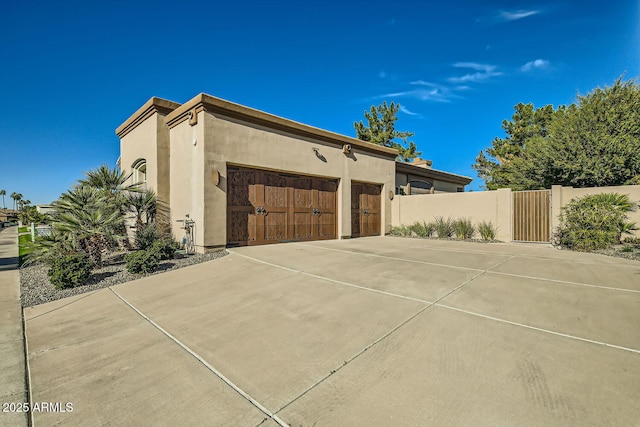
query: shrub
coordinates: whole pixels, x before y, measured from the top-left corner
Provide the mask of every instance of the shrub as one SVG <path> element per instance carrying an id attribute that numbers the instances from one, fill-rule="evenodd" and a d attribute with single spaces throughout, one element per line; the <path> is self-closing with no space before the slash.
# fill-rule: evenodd
<path id="1" fill-rule="evenodd" d="M 485 240 L 490 241 L 495 240 L 497 230 L 494 226 L 491 221 L 487 222 L 483 221 L 478 225 L 478 231 L 480 234 L 482 239 Z"/>
<path id="2" fill-rule="evenodd" d="M 629 233 L 636 228 L 634 223 L 627 221 L 627 213 L 635 209 L 636 205 L 629 200 L 628 196 L 615 193 L 601 193 L 603 194 L 589 195 L 574 199 L 566 206 L 561 209 L 560 224 L 554 236 L 554 243 L 578 251 L 591 251 L 608 248 L 620 242 L 623 233 Z"/>
<path id="3" fill-rule="evenodd" d="M 435 218 L 435 222 L 434 227 L 438 238 L 448 238 L 453 236 L 454 232 L 453 224 L 452 223 L 452 219 L 450 218 L 445 219 L 444 217 L 440 216 Z"/>
<path id="4" fill-rule="evenodd" d="M 435 231 L 435 227 L 433 223 L 428 223 L 424 222 L 416 222 L 408 227 L 410 231 L 414 233 L 418 236 L 423 238 L 427 237 L 431 237 Z"/>
<path id="5" fill-rule="evenodd" d="M 156 242 L 162 238 L 161 234 L 156 224 L 152 222 L 152 223 L 142 225 L 136 233 L 135 236 L 135 245 L 138 250 L 146 250 L 151 248 L 154 244 Z"/>
<path id="6" fill-rule="evenodd" d="M 475 228 L 472 223 L 470 219 L 463 218 L 453 221 L 452 226 L 457 238 L 462 239 L 471 239 L 475 233 Z"/>
<path id="7" fill-rule="evenodd" d="M 390 230 L 390 235 L 395 236 L 405 237 L 409 235 L 410 235 L 410 231 L 408 227 L 404 225 L 399 225 L 401 226 L 392 227 Z"/>
<path id="8" fill-rule="evenodd" d="M 125 255 L 124 259 L 125 259 L 127 271 L 133 274 L 143 274 L 150 273 L 158 268 L 160 256 L 157 251 L 151 250 L 139 250 Z"/>
<path id="9" fill-rule="evenodd" d="M 640 237 L 626 237 L 623 242 L 623 243 L 628 244 L 634 246 L 639 249 L 640 249 Z"/>
<path id="10" fill-rule="evenodd" d="M 164 260 L 173 259 L 175 253 L 178 248 L 179 250 L 179 243 L 169 238 L 164 238 L 153 243 L 151 250 L 156 252 L 158 255 L 160 260 Z"/>
<path id="11" fill-rule="evenodd" d="M 50 281 L 57 289 L 61 289 L 75 287 L 84 283 L 88 278 L 94 266 L 88 255 L 82 252 L 78 252 L 70 254 L 59 256 L 52 259 L 48 273 Z"/>

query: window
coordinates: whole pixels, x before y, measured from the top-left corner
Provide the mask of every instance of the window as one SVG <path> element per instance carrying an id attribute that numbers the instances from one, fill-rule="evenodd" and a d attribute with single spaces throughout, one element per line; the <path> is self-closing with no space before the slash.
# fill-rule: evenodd
<path id="1" fill-rule="evenodd" d="M 133 183 L 141 183 L 141 189 L 146 191 L 147 187 L 147 167 L 145 159 L 139 159 L 132 165 L 133 171 Z"/>
<path id="2" fill-rule="evenodd" d="M 458 191 L 456 192 L 464 192 L 464 188 L 463 187 L 459 187 L 459 185 L 456 190 Z"/>

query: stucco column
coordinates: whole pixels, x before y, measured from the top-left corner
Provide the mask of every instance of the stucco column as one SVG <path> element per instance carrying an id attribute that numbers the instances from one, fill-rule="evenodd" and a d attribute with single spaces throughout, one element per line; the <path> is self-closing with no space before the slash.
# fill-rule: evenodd
<path id="1" fill-rule="evenodd" d="M 400 225 L 401 214 L 400 213 L 400 204 L 401 196 L 399 195 L 395 195 L 394 198 L 391 203 L 392 212 L 391 216 L 391 225 L 392 227 L 396 227 Z"/>
<path id="2" fill-rule="evenodd" d="M 512 210 L 512 191 L 510 188 L 496 189 L 496 222 L 497 232 L 496 239 L 508 242 L 512 241 L 512 219 L 513 215 Z"/>
<path id="3" fill-rule="evenodd" d="M 551 229 L 553 234 L 560 223 L 559 220 L 563 201 L 563 187 L 560 185 L 553 185 L 551 188 Z"/>
<path id="4" fill-rule="evenodd" d="M 351 224 L 351 180 L 347 172 L 340 181 L 338 207 L 340 217 L 338 231 L 338 236 L 340 239 L 345 238 L 350 238 L 352 233 Z"/>

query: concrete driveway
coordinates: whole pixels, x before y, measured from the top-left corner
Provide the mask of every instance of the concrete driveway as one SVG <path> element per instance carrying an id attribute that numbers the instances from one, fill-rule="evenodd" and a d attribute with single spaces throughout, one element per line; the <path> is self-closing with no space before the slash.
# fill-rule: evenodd
<path id="1" fill-rule="evenodd" d="M 377 237 L 371 238 L 239 248 L 221 259 L 25 310 L 32 402 L 71 403 L 74 411 L 34 412 L 35 425 L 84 425 L 392 426 L 637 425 L 640 415 L 640 263 L 595 255 L 558 251 L 548 247 L 507 244 L 486 244 Z"/>

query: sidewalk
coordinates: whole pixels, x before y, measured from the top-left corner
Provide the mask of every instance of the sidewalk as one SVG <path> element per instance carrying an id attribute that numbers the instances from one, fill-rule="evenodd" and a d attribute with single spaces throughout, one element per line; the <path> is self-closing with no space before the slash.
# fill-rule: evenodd
<path id="1" fill-rule="evenodd" d="M 8 404 L 23 404 L 28 402 L 27 397 L 25 378 L 25 363 L 22 320 L 22 312 L 20 300 L 20 291 L 18 261 L 17 226 L 0 230 L 0 371 L 0 402 L 2 406 L 0 410 L 0 426 L 27 426 L 27 418 L 25 413 L 13 412 L 16 405 L 4 406 Z M 12 412 L 4 412 L 5 409 Z"/>

